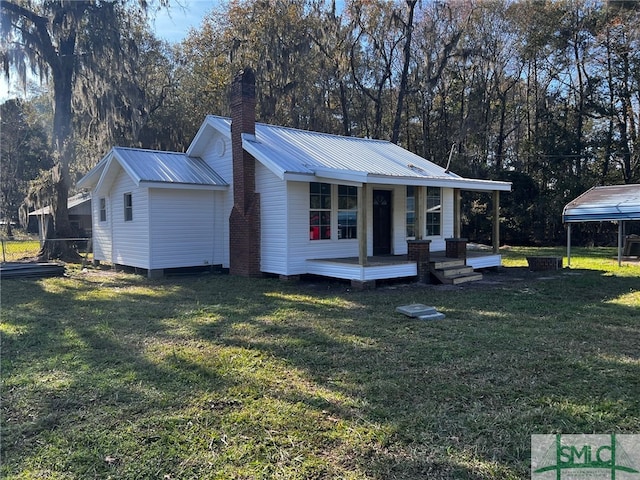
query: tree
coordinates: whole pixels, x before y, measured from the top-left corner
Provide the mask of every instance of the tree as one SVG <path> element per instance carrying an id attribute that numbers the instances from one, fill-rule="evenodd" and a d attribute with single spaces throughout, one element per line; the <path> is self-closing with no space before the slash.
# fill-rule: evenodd
<path id="1" fill-rule="evenodd" d="M 398 90 L 398 94 L 395 114 L 392 131 L 391 142 L 397 144 L 399 139 L 400 131 L 400 127 L 402 116 L 405 96 L 407 92 L 409 71 L 412 58 L 412 40 L 414 24 L 414 17 L 417 0 L 406 0 L 408 11 L 407 16 L 407 20 L 402 22 L 405 37 L 403 49 L 403 65 Z"/>
<path id="2" fill-rule="evenodd" d="M 29 181 L 36 178 L 40 170 L 51 168 L 52 164 L 51 156 L 48 147 L 49 141 L 44 126 L 37 121 L 36 114 L 32 105 L 26 102 L 16 99 L 11 99 L 0 105 L 0 170 L 2 174 L 0 178 L 0 217 L 6 221 L 6 235 L 11 236 L 11 222 L 19 219 L 19 208 L 27 194 Z"/>
<path id="3" fill-rule="evenodd" d="M 22 82 L 26 81 L 28 69 L 42 80 L 49 80 L 53 88 L 53 118 L 52 145 L 54 152 L 54 166 L 51 171 L 54 190 L 51 206 L 53 211 L 53 236 L 57 238 L 70 238 L 72 234 L 67 205 L 69 190 L 71 185 L 70 165 L 74 156 L 74 137 L 73 133 L 74 103 L 81 103 L 91 99 L 96 87 L 104 86 L 109 78 L 98 78 L 97 73 L 114 72 L 127 46 L 122 44 L 120 30 L 122 22 L 128 18 L 127 7 L 135 8 L 126 1 L 80 0 L 71 1 L 61 0 L 32 2 L 25 0 L 4 0 L 0 5 L 2 16 L 2 40 L 1 55 L 5 76 L 16 74 Z M 41 256 L 49 258 L 74 256 L 65 242 L 48 242 L 44 243 Z M 149 2 L 141 0 L 135 7 L 144 12 Z"/>
<path id="4" fill-rule="evenodd" d="M 398 20 L 398 13 L 393 2 L 382 0 L 353 0 L 348 6 L 351 22 L 350 27 L 354 40 L 351 45 L 350 61 L 351 65 L 351 72 L 357 89 L 362 96 L 361 117 L 361 134 L 375 138 L 382 138 L 389 135 L 384 135 L 384 113 L 388 114 L 387 107 L 391 102 L 394 69 L 404 36 L 402 28 Z M 373 119 L 369 118 L 371 107 L 373 111 Z"/>

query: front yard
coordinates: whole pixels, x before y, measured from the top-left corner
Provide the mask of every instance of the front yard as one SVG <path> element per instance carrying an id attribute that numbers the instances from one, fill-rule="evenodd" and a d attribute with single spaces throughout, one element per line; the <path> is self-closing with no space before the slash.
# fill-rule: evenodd
<path id="1" fill-rule="evenodd" d="M 505 268 L 486 274 L 484 282 L 459 286 L 389 284 L 374 291 L 352 292 L 347 284 L 316 280 L 290 284 L 274 279 L 250 279 L 213 275 L 150 280 L 139 276 L 69 267 L 69 277 L 38 280 L 4 280 L 2 284 L 2 457 L 1 478 L 122 479 L 344 478 L 349 479 L 529 479 L 531 433 L 640 433 L 640 265 L 617 266 L 614 249 L 572 249 L 572 268 L 549 272 L 528 272 L 525 258 L 532 250 L 515 248 L 505 253 Z M 428 323 L 398 315 L 395 307 L 413 303 L 431 305 L 447 315 L 446 319 Z"/>

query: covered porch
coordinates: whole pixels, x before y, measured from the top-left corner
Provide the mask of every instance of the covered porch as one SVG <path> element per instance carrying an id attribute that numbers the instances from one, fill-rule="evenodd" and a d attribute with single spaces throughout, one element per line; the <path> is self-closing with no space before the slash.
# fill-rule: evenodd
<path id="1" fill-rule="evenodd" d="M 354 286 L 373 286 L 377 280 L 386 280 L 400 278 L 419 277 L 419 260 L 411 259 L 409 254 L 401 255 L 378 255 L 366 257 L 366 262 L 362 263 L 359 257 L 326 258 L 320 259 L 310 259 L 306 261 L 308 274 L 353 281 Z M 468 244 L 465 249 L 466 265 L 476 270 L 501 266 L 502 256 L 494 252 L 492 247 L 473 244 Z M 428 257 L 428 263 L 440 263 L 459 260 L 459 256 L 448 256 L 445 250 L 429 252 Z"/>

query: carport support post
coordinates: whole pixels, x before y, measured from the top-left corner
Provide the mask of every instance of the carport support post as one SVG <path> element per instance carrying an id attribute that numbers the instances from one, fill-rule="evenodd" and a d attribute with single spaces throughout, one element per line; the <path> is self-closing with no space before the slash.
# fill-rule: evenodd
<path id="1" fill-rule="evenodd" d="M 624 221 L 619 219 L 618 224 L 618 264 L 619 268 L 621 266 L 622 258 L 623 233 L 624 225 Z"/>
<path id="2" fill-rule="evenodd" d="M 567 223 L 567 266 L 570 267 L 571 265 L 571 223 Z"/>
<path id="3" fill-rule="evenodd" d="M 366 219 L 367 209 L 367 188 L 366 184 L 364 184 L 357 189 L 359 199 L 358 206 L 357 227 L 357 231 L 359 250 L 359 265 L 363 266 L 367 265 L 367 223 Z"/>

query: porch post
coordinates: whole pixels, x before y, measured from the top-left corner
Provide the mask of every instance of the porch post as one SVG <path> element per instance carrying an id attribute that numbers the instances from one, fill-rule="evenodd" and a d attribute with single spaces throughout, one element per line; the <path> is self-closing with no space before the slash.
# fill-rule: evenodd
<path id="1" fill-rule="evenodd" d="M 366 219 L 367 211 L 367 185 L 365 184 L 357 188 L 358 196 L 358 205 L 357 228 L 359 251 L 359 265 L 363 266 L 367 265 L 367 217 Z"/>
<path id="2" fill-rule="evenodd" d="M 426 218 L 425 205 L 425 201 L 426 197 L 425 192 L 426 187 L 422 186 L 417 186 L 414 188 L 415 196 L 414 200 L 415 204 L 414 206 L 415 208 L 415 239 L 419 240 L 423 239 L 424 235 L 424 225 Z"/>
<path id="3" fill-rule="evenodd" d="M 500 212 L 500 208 L 499 204 L 500 198 L 500 192 L 496 189 L 493 193 L 493 234 L 492 236 L 493 254 L 499 254 L 500 238 L 499 219 Z"/>
<path id="4" fill-rule="evenodd" d="M 453 193 L 454 195 L 454 227 L 453 238 L 461 238 L 461 194 L 460 189 L 454 189 Z"/>

